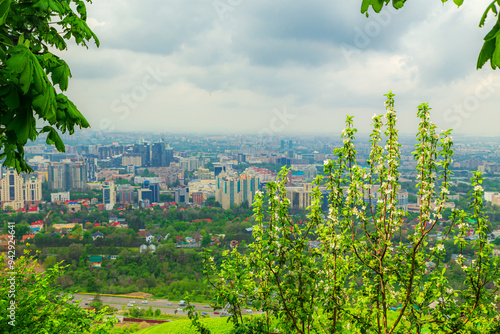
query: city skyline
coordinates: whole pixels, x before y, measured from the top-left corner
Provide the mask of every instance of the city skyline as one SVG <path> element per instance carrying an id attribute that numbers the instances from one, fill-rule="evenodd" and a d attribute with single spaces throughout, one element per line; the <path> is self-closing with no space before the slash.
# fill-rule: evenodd
<path id="1" fill-rule="evenodd" d="M 356 116 L 355 125 L 364 133 L 370 132 L 371 115 L 384 113 L 384 95 L 391 89 L 395 94 L 401 133 L 411 134 L 417 130 L 416 106 L 422 102 L 429 102 L 433 110 L 433 119 L 441 129 L 453 128 L 457 134 L 496 135 L 494 110 L 500 99 L 500 78 L 488 65 L 476 72 L 475 65 L 484 35 L 491 29 L 491 17 L 483 29 L 477 27 L 487 1 L 467 2 L 459 9 L 451 1 L 443 5 L 438 1 L 410 2 L 401 10 L 384 9 L 383 13 L 365 18 L 360 12 L 360 3 L 324 3 L 320 2 L 294 3 L 279 1 L 272 3 L 216 0 L 212 2 L 196 2 L 186 6 L 181 1 L 156 2 L 94 2 L 89 8 L 89 25 L 101 40 L 101 47 L 83 51 L 72 45 L 64 55 L 73 72 L 69 94 L 96 131 L 139 131 L 208 133 L 240 133 L 260 135 L 287 135 L 295 133 L 337 134 L 343 127 L 346 114 Z"/>

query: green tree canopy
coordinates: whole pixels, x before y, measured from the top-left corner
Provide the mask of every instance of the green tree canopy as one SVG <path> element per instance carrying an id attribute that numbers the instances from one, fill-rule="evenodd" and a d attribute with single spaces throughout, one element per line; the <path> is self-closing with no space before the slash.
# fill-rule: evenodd
<path id="1" fill-rule="evenodd" d="M 111 322 L 103 322 L 103 312 L 94 312 L 80 308 L 77 303 L 71 303 L 68 295 L 60 293 L 55 283 L 56 278 L 63 274 L 63 268 L 57 263 L 51 268 L 42 273 L 37 270 L 37 261 L 32 257 L 23 256 L 14 261 L 6 261 L 7 265 L 0 278 L 0 333 L 95 333 L 105 334 L 112 326 Z M 1 255 L 0 260 L 4 263 L 6 257 Z"/>
<path id="2" fill-rule="evenodd" d="M 493 27 L 484 38 L 484 42 L 477 61 L 477 69 L 481 68 L 489 61 L 492 69 L 500 68 L 500 48 L 495 48 L 500 42 L 500 17 L 498 13 L 500 9 L 500 1 L 496 0 L 493 0 L 487 7 L 479 22 L 479 27 L 483 27 L 487 17 L 490 13 L 496 17 L 497 21 Z M 361 12 L 367 15 L 370 7 L 377 13 L 378 13 L 382 10 L 384 6 L 389 4 L 391 0 L 362 0 Z M 396 9 L 402 8 L 405 4 L 407 0 L 392 0 L 392 5 Z M 461 6 L 465 0 L 452 0 L 457 6 Z M 443 3 L 449 0 L 441 0 Z"/>
<path id="3" fill-rule="evenodd" d="M 46 144 L 53 145 L 62 153 L 66 149 L 57 131 L 73 134 L 75 127 L 88 128 L 89 124 L 74 104 L 62 92 L 67 90 L 71 73 L 68 64 L 53 52 L 67 50 L 67 41 L 72 39 L 79 45 L 86 46 L 91 39 L 99 46 L 99 41 L 86 22 L 87 15 L 86 4 L 89 0 L 33 0 L 28 2 L 19 0 L 0 0 L 0 159 L 5 158 L 4 166 L 15 167 L 19 171 L 32 171 L 24 157 L 24 147 L 28 140 L 34 141 L 40 134 L 47 133 Z"/>

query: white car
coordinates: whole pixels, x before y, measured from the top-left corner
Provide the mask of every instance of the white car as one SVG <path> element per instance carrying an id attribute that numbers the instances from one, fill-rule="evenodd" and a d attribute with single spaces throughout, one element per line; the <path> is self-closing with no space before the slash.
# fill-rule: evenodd
<path id="1" fill-rule="evenodd" d="M 126 305 L 128 306 L 126 307 L 132 307 L 134 305 L 130 303 Z"/>
<path id="2" fill-rule="evenodd" d="M 92 297 L 87 300 L 92 301 L 95 299 Z"/>
<path id="3" fill-rule="evenodd" d="M 142 303 L 142 304 L 146 304 L 149 302 L 147 300 L 143 300 Z"/>
<path id="4" fill-rule="evenodd" d="M 128 303 L 135 304 L 135 301 L 133 300 Z"/>

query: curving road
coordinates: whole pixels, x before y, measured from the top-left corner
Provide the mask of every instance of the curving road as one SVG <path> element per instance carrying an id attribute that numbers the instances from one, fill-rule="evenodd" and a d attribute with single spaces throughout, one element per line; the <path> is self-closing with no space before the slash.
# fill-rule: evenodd
<path id="1" fill-rule="evenodd" d="M 143 304 L 144 299 L 129 297 L 116 297 L 104 296 L 100 296 L 103 304 L 111 306 L 121 310 L 123 306 L 127 306 L 131 301 L 135 301 L 134 306 L 138 306 L 144 309 L 147 309 L 151 306 L 153 310 L 160 309 L 162 313 L 170 314 L 174 315 L 177 308 L 185 308 L 178 305 L 178 302 L 170 301 L 166 299 L 161 299 L 147 300 L 147 304 Z M 75 302 L 80 299 L 79 307 L 87 307 L 92 302 L 88 299 L 95 297 L 95 295 L 91 295 L 73 294 Z M 203 304 L 195 303 L 195 309 L 203 312 L 207 312 L 211 318 L 219 316 L 218 314 L 213 314 L 214 310 L 207 304 Z M 177 314 L 181 314 L 187 315 L 187 313 L 178 311 Z M 170 307 L 167 303 L 173 303 Z"/>

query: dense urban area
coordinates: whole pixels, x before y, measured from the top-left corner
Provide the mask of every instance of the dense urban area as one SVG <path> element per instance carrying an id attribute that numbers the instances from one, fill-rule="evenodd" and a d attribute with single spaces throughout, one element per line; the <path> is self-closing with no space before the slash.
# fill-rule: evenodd
<path id="1" fill-rule="evenodd" d="M 43 271 L 61 262 L 68 268 L 56 281 L 62 290 L 80 297 L 80 305 L 84 308 L 102 308 L 105 303 L 112 312 L 135 318 L 165 317 L 168 321 L 182 313 L 184 293 L 190 293 L 192 300 L 208 316 L 220 316 L 225 310 L 209 309 L 212 297 L 210 288 L 203 282 L 202 249 L 210 248 L 214 257 L 220 260 L 223 251 L 237 247 L 243 252 L 251 241 L 254 222 L 252 204 L 256 191 L 265 191 L 267 183 L 276 180 L 277 172 L 284 166 L 290 168 L 286 191 L 294 221 L 299 225 L 308 221 L 307 209 L 311 202 L 312 180 L 323 173 L 324 161 L 333 157 L 332 150 L 342 143 L 325 137 L 297 137 L 209 136 L 130 134 L 108 134 L 104 136 L 74 136 L 64 138 L 67 143 L 65 154 L 38 142 L 24 149 L 34 172 L 20 175 L 13 169 L 2 169 L 0 182 L 2 234 L 0 238 L 0 250 L 6 253 L 8 245 L 8 222 L 15 223 L 18 257 L 27 249 L 38 256 Z M 462 137 L 456 140 L 450 191 L 442 219 L 429 238 L 430 242 L 445 239 L 446 254 L 445 259 L 451 283 L 463 273 L 456 261 L 459 255 L 458 245 L 444 232 L 450 224 L 449 217 L 454 208 L 468 209 L 467 195 L 472 171 L 480 170 L 485 177 L 484 188 L 485 211 L 491 222 L 491 230 L 487 239 L 495 245 L 494 255 L 500 255 L 500 143 L 499 139 Z M 408 242 L 407 236 L 413 233 L 420 205 L 417 193 L 413 138 L 402 137 L 400 187 L 398 194 L 398 207 L 406 212 L 401 232 L 396 241 Z M 359 164 L 363 167 L 370 151 L 361 135 L 357 148 Z M 328 191 L 325 186 L 320 186 L 326 215 Z M 471 227 L 467 232 L 467 238 L 472 241 L 478 236 Z M 465 249 L 463 253 L 466 259 L 473 256 L 473 249 Z M 319 246 L 313 239 L 307 246 L 311 249 Z M 131 300 L 110 296 L 127 294 Z M 434 263 L 428 262 L 428 270 L 433 270 Z M 371 191 L 378 193 L 376 184 Z"/>

